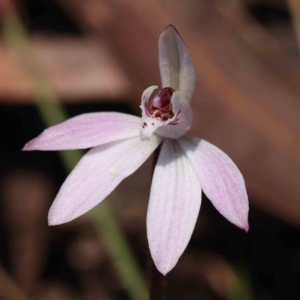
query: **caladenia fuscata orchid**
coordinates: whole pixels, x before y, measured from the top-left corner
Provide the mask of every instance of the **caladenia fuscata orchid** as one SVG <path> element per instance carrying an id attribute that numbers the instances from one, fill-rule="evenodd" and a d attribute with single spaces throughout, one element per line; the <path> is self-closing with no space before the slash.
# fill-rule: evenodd
<path id="1" fill-rule="evenodd" d="M 87 212 L 107 197 L 121 181 L 136 171 L 160 144 L 161 148 L 154 171 L 147 215 L 147 233 L 151 255 L 158 270 L 165 275 L 175 266 L 190 240 L 200 210 L 202 190 L 221 214 L 231 222 L 240 228 L 248 232 L 248 200 L 244 180 L 239 170 L 229 157 L 215 146 L 204 140 L 186 134 L 192 124 L 192 111 L 190 105 L 195 85 L 195 71 L 193 61 L 181 38 L 174 27 L 170 25 L 162 32 L 159 41 L 159 64 L 162 82 L 162 87 L 159 91 L 157 86 L 151 86 L 143 92 L 141 105 L 142 117 L 112 112 L 105 112 L 85 114 L 70 119 L 46 130 L 39 136 L 25 145 L 23 150 L 63 150 L 93 148 L 85 154 L 63 184 L 49 211 L 49 225 L 57 225 L 70 221 Z"/>

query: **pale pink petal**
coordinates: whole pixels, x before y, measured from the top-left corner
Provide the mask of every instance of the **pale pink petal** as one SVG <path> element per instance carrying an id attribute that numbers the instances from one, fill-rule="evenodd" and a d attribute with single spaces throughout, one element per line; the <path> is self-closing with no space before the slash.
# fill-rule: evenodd
<path id="1" fill-rule="evenodd" d="M 181 137 L 187 133 L 191 126 L 193 117 L 191 108 L 188 102 L 178 93 L 174 92 L 172 96 L 171 101 L 173 108 L 174 117 L 167 121 L 160 127 L 155 130 L 155 134 L 156 133 L 166 138 L 176 139 Z"/>
<path id="2" fill-rule="evenodd" d="M 165 28 L 160 37 L 159 42 L 159 61 L 160 71 L 162 82 L 162 87 L 170 87 L 180 92 L 180 93 L 188 102 L 192 102 L 191 101 L 195 87 L 196 78 L 195 73 L 195 69 L 193 61 L 191 56 L 184 43 L 176 30 L 171 24 Z"/>
<path id="3" fill-rule="evenodd" d="M 249 229 L 248 220 L 249 203 L 244 180 L 242 175 L 232 160 L 222 151 L 220 149 L 204 140 L 194 137 L 187 136 L 178 140 L 183 149 L 190 160 L 199 180 L 201 186 L 204 192 L 219 212 L 232 223 L 246 231 Z"/>
<path id="4" fill-rule="evenodd" d="M 22 150 L 28 151 L 35 150 L 58 150 L 81 149 L 88 148 L 126 138 L 137 136 L 139 135 L 140 120 L 141 119 L 135 116 L 121 113 L 109 112 L 103 112 L 99 113 L 93 113 L 83 114 L 51 127 L 47 129 L 36 138 L 27 143 Z"/>
<path id="5" fill-rule="evenodd" d="M 151 255 L 158 270 L 165 275 L 174 267 L 185 249 L 191 237 L 199 213 L 201 202 L 201 189 L 196 175 L 189 160 L 184 153 L 177 141 L 165 140 L 162 147 L 154 172 L 150 198 L 147 216 L 147 232 Z"/>
<path id="6" fill-rule="evenodd" d="M 99 146 L 92 149 L 86 154 L 83 157 L 68 177 L 62 186 L 49 212 L 48 220 L 50 225 L 56 225 L 70 221 L 90 210 L 108 196 L 116 187 L 120 182 L 138 169 L 146 160 L 160 143 L 162 138 L 154 134 L 149 141 L 141 141 L 139 137 L 119 141 Z"/>

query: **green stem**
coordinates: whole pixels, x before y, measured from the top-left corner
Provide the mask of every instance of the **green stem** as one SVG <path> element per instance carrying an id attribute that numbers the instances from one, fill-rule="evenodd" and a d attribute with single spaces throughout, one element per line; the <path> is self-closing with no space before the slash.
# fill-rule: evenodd
<path id="1" fill-rule="evenodd" d="M 122 232 L 111 211 L 107 202 L 103 202 L 89 214 L 104 242 L 118 273 L 119 277 L 127 291 L 129 297 L 133 300 L 141 300 L 148 299 L 148 292 L 139 267 Z M 32 55 L 29 39 L 20 21 L 16 15 L 10 15 L 5 17 L 3 25 L 3 32 L 8 44 L 19 56 L 32 80 L 33 90 L 37 108 L 47 127 L 64 121 L 67 117 L 67 113 L 60 104 L 56 96 L 47 83 L 46 77 Z M 75 151 L 60 151 L 59 154 L 67 171 L 71 171 L 82 156 L 82 151 L 77 150 Z"/>

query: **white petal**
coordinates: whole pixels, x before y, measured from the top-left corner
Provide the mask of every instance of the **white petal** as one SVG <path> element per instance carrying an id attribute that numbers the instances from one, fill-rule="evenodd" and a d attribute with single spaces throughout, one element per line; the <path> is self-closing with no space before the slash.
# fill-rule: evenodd
<path id="1" fill-rule="evenodd" d="M 50 210 L 48 219 L 50 225 L 56 225 L 70 221 L 90 210 L 109 195 L 121 181 L 137 170 L 146 160 L 160 143 L 162 139 L 154 134 L 149 141 L 141 141 L 139 137 L 124 140 L 103 145 L 91 149 L 80 161 L 63 184 Z"/>
<path id="2" fill-rule="evenodd" d="M 204 140 L 194 137 L 185 137 L 178 140 L 183 149 L 190 160 L 199 180 L 201 186 L 204 192 L 219 212 L 232 223 L 241 228 L 247 231 L 249 230 L 248 219 L 249 203 L 244 180 L 242 175 L 237 167 L 231 159 L 222 151 L 220 149 Z"/>
<path id="3" fill-rule="evenodd" d="M 59 124 L 51 127 L 47 129 L 36 138 L 27 143 L 22 150 L 28 151 L 35 150 L 57 150 L 80 149 L 88 148 L 107 143 L 139 135 L 140 120 L 141 119 L 135 116 L 121 113 L 109 112 L 103 112 L 99 113 L 90 113 L 77 116 Z"/>
<path id="4" fill-rule="evenodd" d="M 192 110 L 188 102 L 178 93 L 174 92 L 172 96 L 171 101 L 173 108 L 174 117 L 161 125 L 158 129 L 154 132 L 166 138 L 176 139 L 182 137 L 187 133 L 191 126 L 193 118 Z"/>
<path id="5" fill-rule="evenodd" d="M 201 203 L 201 189 L 196 175 L 188 159 L 179 145 L 176 141 L 166 140 L 163 144 L 154 172 L 150 198 L 147 216 L 147 231 L 149 244 L 152 257 L 158 270 L 164 275 L 170 271 L 176 264 L 186 247 L 191 237 L 198 215 Z"/>
<path id="6" fill-rule="evenodd" d="M 194 64 L 192 58 L 190 54 L 178 33 L 175 28 L 171 24 L 165 28 L 160 37 L 159 42 L 159 61 L 160 71 L 162 82 L 162 87 L 170 87 L 180 92 L 181 95 L 189 102 L 191 102 L 195 86 L 196 79 L 195 72 Z"/>
<path id="7" fill-rule="evenodd" d="M 142 120 L 143 124 L 141 124 L 140 130 L 140 134 L 141 140 L 149 140 L 154 132 L 160 127 L 164 125 L 164 123 L 157 119 L 153 117 L 151 117 L 145 116 L 147 117 L 143 117 Z"/>

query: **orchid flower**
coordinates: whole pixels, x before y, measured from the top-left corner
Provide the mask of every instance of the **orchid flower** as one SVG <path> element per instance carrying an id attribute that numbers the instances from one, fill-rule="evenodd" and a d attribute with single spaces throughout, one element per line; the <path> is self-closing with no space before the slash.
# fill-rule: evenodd
<path id="1" fill-rule="evenodd" d="M 154 170 L 147 216 L 147 233 L 151 255 L 158 270 L 165 275 L 175 266 L 190 240 L 200 210 L 202 190 L 221 214 L 231 222 L 240 228 L 248 232 L 248 200 L 244 180 L 238 168 L 228 156 L 215 146 L 202 139 L 186 135 L 192 123 L 192 111 L 190 105 L 195 86 L 195 68 L 190 54 L 175 28 L 171 24 L 162 31 L 159 41 L 159 64 L 163 88 L 159 90 L 157 86 L 151 86 L 144 91 L 141 102 L 142 118 L 126 114 L 111 112 L 92 113 L 80 115 L 48 129 L 25 145 L 23 150 L 62 150 L 92 148 L 82 158 L 63 184 L 50 209 L 48 219 L 50 225 L 58 225 L 72 220 L 87 212 L 107 197 L 117 186 L 120 182 L 138 169 L 160 144 L 161 150 Z"/>

